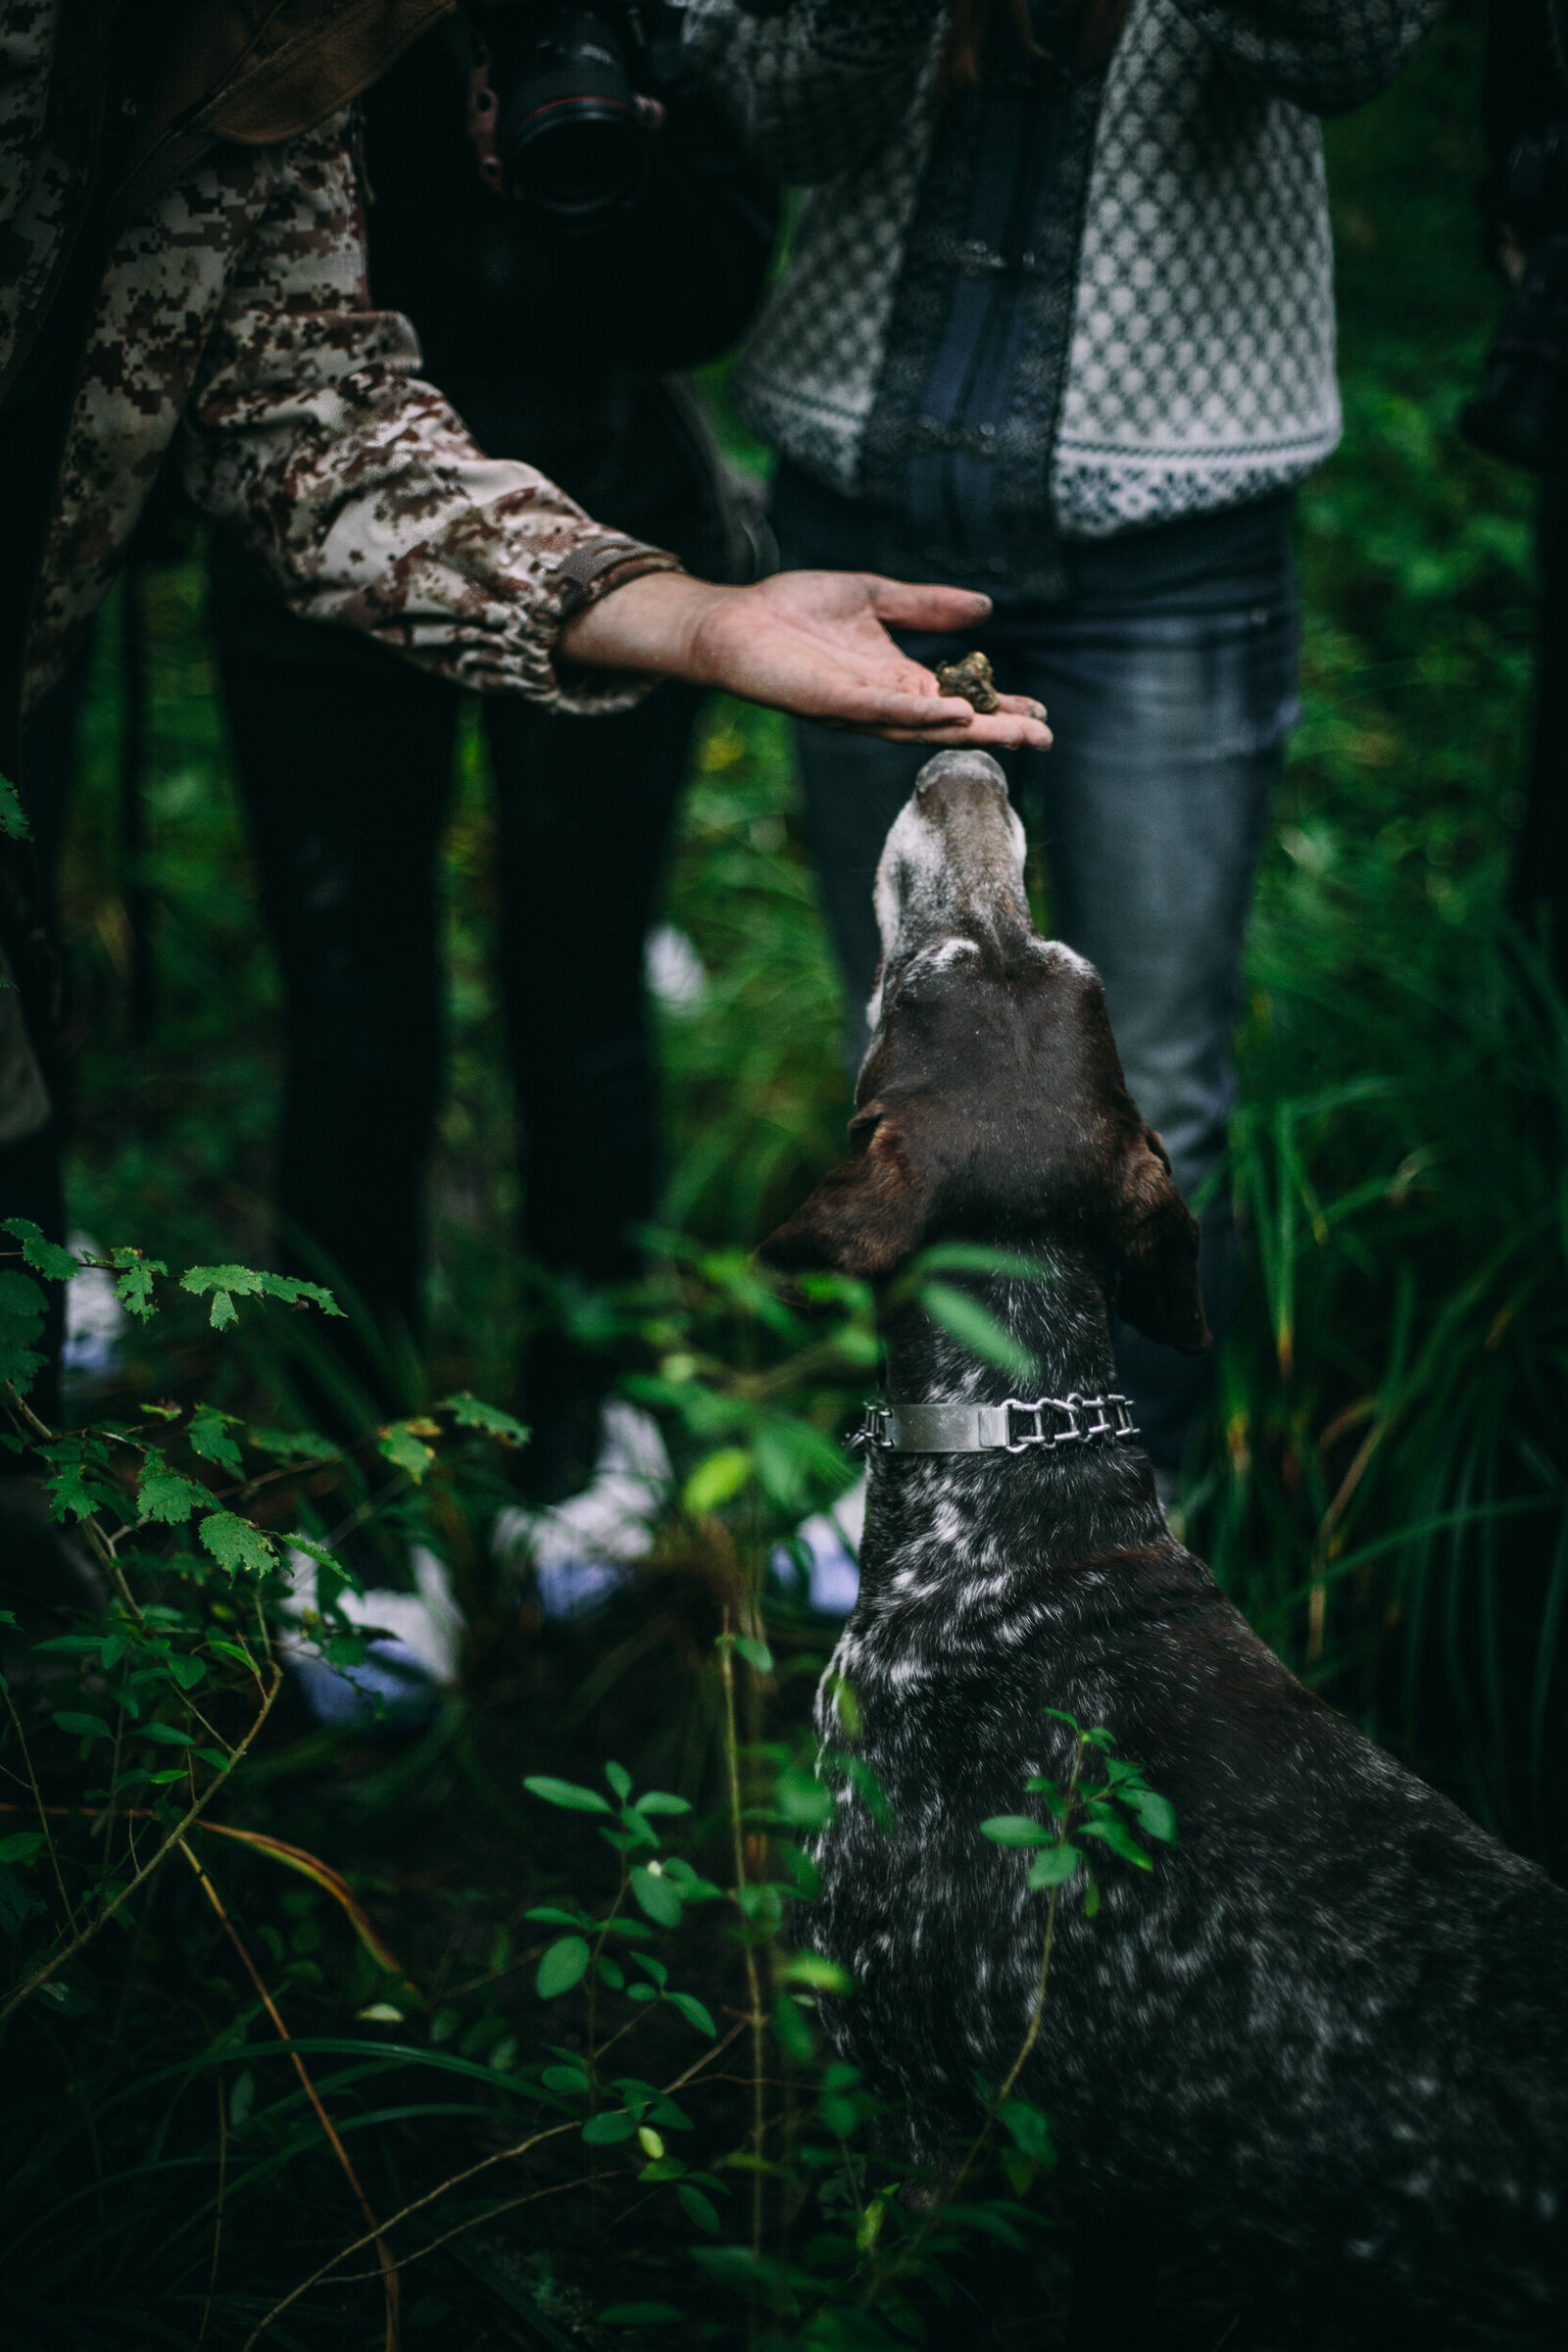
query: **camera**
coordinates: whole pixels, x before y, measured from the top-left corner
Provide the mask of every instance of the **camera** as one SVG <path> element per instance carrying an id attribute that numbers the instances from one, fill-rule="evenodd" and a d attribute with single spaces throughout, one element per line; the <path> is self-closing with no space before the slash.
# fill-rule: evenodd
<path id="1" fill-rule="evenodd" d="M 522 0 L 520 5 L 483 11 L 482 23 L 496 103 L 494 149 L 501 184 L 509 196 L 547 215 L 560 226 L 592 228 L 635 200 L 644 183 L 659 108 L 651 99 L 658 73 L 655 51 L 674 12 L 653 0 L 603 0 L 594 8 L 561 4 L 561 0 Z"/>
<path id="2" fill-rule="evenodd" d="M 1509 156 L 1503 215 L 1523 260 L 1523 270 L 1488 354 L 1479 393 L 1461 412 L 1460 425 L 1471 442 L 1492 454 L 1545 475 L 1568 475 L 1568 121 L 1557 121 L 1516 141 Z"/>

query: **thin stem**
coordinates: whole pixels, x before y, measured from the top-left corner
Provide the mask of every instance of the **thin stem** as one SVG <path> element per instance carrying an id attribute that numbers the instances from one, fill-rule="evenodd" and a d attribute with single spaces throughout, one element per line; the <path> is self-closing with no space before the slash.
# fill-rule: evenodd
<path id="1" fill-rule="evenodd" d="M 283 1682 L 281 1669 L 273 1662 L 271 1683 L 254 1721 L 232 1752 L 227 1770 L 214 1779 L 205 1791 L 199 1792 L 182 1818 L 164 1841 L 99 1915 L 30 1976 L 0 2008 L 0 2027 L 21 2004 L 45 1984 L 114 1917 L 183 1838 L 248 1750 L 269 1715 Z"/>
<path id="2" fill-rule="evenodd" d="M 62 1904 L 67 1931 L 75 1930 L 75 1918 L 65 1885 L 57 1851 L 48 1824 L 48 1808 L 44 1801 L 32 1767 L 23 1725 L 4 1677 L 0 1677 L 0 1688 L 18 1739 L 25 1771 L 24 1785 L 33 1798 Z"/>
<path id="3" fill-rule="evenodd" d="M 764 2064 L 765 2050 L 760 1974 L 744 1896 L 747 1879 L 737 1731 L 735 1682 L 733 1664 L 734 1636 L 726 1606 L 718 1646 L 724 1704 L 724 1746 L 736 1900 L 743 1919 L 743 1949 L 748 1991 L 753 2069 L 753 2093 L 751 2242 L 754 2259 L 760 2255 L 763 2210 L 763 2153 L 765 2131 Z"/>
<path id="4" fill-rule="evenodd" d="M 348 2154 L 300 2054 L 290 2047 L 290 2059 L 323 2133 L 331 2147 L 374 2243 L 382 2276 L 386 2314 L 385 2352 L 399 2352 L 401 2342 L 400 2288 L 395 2264 Z M 181 1838 L 178 1848 L 192 1868 L 284 2046 L 292 2040 L 280 2014 L 207 1872 Z"/>

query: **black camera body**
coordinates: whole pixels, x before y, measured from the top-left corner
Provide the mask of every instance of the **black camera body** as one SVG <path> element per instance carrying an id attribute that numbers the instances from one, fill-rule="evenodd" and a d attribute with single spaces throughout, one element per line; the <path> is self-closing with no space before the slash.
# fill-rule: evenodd
<path id="1" fill-rule="evenodd" d="M 678 12 L 662 0 L 599 0 L 591 8 L 565 0 L 516 0 L 510 8 L 486 10 L 484 21 L 491 82 L 498 104 L 494 147 L 506 193 L 567 227 L 597 225 L 634 201 L 647 176 L 662 76 L 679 57 Z"/>

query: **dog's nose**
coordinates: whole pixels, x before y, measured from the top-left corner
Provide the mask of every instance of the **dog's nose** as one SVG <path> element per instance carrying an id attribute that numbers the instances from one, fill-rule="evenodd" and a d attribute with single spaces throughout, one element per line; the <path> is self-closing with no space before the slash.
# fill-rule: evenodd
<path id="1" fill-rule="evenodd" d="M 989 791 L 1004 806 L 1008 797 L 1004 771 L 996 760 L 982 751 L 959 748 L 940 752 L 924 764 L 916 778 L 915 791 L 923 805 L 932 796 L 957 786 L 976 786 Z"/>

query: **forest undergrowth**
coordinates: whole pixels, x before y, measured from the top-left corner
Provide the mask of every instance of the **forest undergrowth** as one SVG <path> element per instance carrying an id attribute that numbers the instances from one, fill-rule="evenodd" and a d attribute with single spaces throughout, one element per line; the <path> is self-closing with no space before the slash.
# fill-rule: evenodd
<path id="1" fill-rule="evenodd" d="M 876 1374 L 870 1296 L 837 1278 L 792 1299 L 755 1270 L 750 1250 L 838 1155 L 849 1100 L 782 723 L 731 705 L 711 711 L 682 819 L 664 916 L 702 978 L 661 1010 L 669 1174 L 646 1279 L 618 1297 L 565 1302 L 665 1433 L 675 1476 L 652 1553 L 597 1615 L 550 1621 L 491 1543 L 521 1436 L 512 1412 L 524 1292 L 492 942 L 489 789 L 470 727 L 444 862 L 452 1067 L 435 1178 L 432 1331 L 391 1418 L 328 1439 L 311 1426 L 331 1297 L 267 1274 L 277 1007 L 202 626 L 202 567 L 190 548 L 141 573 L 148 687 L 143 838 L 128 840 L 122 792 L 128 599 L 117 595 L 98 636 L 66 873 L 74 1093 L 71 1260 L 21 1231 L 0 1242 L 0 1323 L 21 1443 L 41 1451 L 81 1570 L 74 1588 L 8 1587 L 0 1868 L 7 2118 L 0 2229 L 13 2340 L 25 2347 L 697 2344 L 865 2352 L 908 2341 L 971 2343 L 982 2274 L 999 2344 L 1062 2341 L 1072 2230 L 1047 2117 L 996 2084 L 959 2186 L 913 2196 L 878 2149 L 872 2102 L 823 2045 L 813 1997 L 841 1988 L 797 1931 L 823 1804 L 808 1714 L 834 1635 L 768 1573 L 777 1545 L 855 1476 L 839 1441 Z M 1331 131 L 1347 444 L 1301 499 L 1304 699 L 1252 929 L 1232 1168 L 1253 1272 L 1181 1498 L 1188 1538 L 1280 1652 L 1356 1721 L 1560 1877 L 1568 1864 L 1568 1439 L 1562 1407 L 1568 1341 L 1568 1015 L 1538 938 L 1505 906 L 1528 731 L 1530 485 L 1465 449 L 1453 427 L 1496 306 L 1471 225 L 1475 11 L 1457 11 L 1394 94 Z M 364 1656 L 333 1561 L 389 1581 L 421 1555 L 444 1563 L 466 1625 L 460 1676 L 419 1729 L 332 1729 L 312 1718 L 286 1653 L 303 1632 L 340 1663 Z M 1086 1822 L 1100 1822 L 1097 1870 L 1143 1868 L 1165 1824 L 1084 1725 L 1083 1774 L 1025 1851 L 1047 1962 L 1056 1905 L 1091 1898 Z M 121 1307 L 114 1351 L 80 1356 L 59 1426 L 40 1429 L 25 1399 L 44 1297 L 87 1257 Z M 1269 2324 L 1198 2276 L 1172 2288 L 1170 2343 L 1264 2347 Z M 285 1554 L 320 1565 L 302 1628 Z M 940 1295 L 955 1271 L 932 1260 L 911 1278 Z"/>

